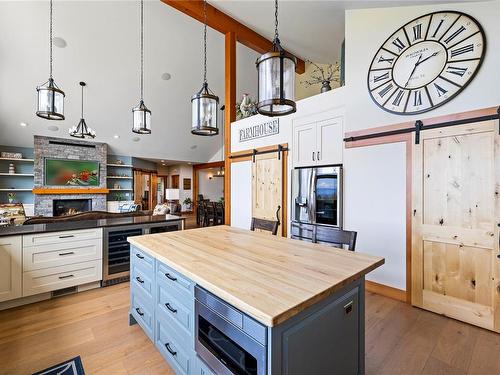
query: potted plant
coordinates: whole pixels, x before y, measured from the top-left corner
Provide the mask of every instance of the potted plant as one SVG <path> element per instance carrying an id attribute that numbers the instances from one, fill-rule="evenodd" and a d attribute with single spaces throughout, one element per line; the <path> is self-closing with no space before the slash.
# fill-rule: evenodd
<path id="1" fill-rule="evenodd" d="M 191 198 L 190 197 L 186 197 L 183 202 L 183 204 L 187 207 L 185 208 L 189 211 L 191 210 L 192 202 Z"/>
<path id="2" fill-rule="evenodd" d="M 14 203 L 14 198 L 15 200 L 16 194 L 13 192 L 9 192 L 7 195 L 8 201 L 10 204 Z"/>

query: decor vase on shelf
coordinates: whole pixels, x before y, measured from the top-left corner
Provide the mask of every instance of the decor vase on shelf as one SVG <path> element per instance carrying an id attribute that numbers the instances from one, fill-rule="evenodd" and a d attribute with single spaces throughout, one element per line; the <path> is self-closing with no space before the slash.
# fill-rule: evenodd
<path id="1" fill-rule="evenodd" d="M 14 203 L 14 202 L 16 195 L 15 193 L 11 192 L 7 194 L 8 202 L 10 204 Z"/>
<path id="2" fill-rule="evenodd" d="M 301 84 L 305 87 L 309 87 L 318 84 L 322 84 L 320 91 L 322 93 L 332 90 L 331 82 L 335 82 L 340 83 L 340 65 L 337 63 L 333 64 L 329 64 L 323 67 L 313 62 L 308 60 L 307 62 L 314 67 L 310 74 L 310 79 L 302 81 L 301 80 Z"/>
<path id="3" fill-rule="evenodd" d="M 15 165 L 12 163 L 10 163 L 9 166 L 9 172 L 7 173 L 11 174 L 15 174 L 16 172 Z"/>

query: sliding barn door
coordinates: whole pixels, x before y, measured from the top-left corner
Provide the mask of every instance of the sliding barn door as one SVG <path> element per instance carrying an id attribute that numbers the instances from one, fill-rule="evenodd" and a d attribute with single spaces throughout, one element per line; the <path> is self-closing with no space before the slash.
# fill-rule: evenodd
<path id="1" fill-rule="evenodd" d="M 414 146 L 413 212 L 412 235 L 412 304 L 425 309 L 492 330 L 500 331 L 500 266 L 498 236 L 500 217 L 500 139 L 497 120 L 423 131 L 419 145 Z"/>
<path id="2" fill-rule="evenodd" d="M 286 191 L 286 152 L 283 152 L 279 160 L 277 153 L 273 153 L 256 155 L 252 168 L 252 217 L 270 220 L 277 220 L 277 212 L 281 224 L 278 230 L 278 235 L 286 236 L 286 226 L 283 220 L 286 220 L 286 216 L 284 204 Z"/>

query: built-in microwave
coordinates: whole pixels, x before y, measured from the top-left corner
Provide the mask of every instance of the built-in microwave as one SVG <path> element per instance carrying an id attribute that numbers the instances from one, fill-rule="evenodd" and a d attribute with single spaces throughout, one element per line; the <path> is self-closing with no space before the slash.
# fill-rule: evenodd
<path id="1" fill-rule="evenodd" d="M 202 288 L 195 286 L 195 327 L 196 335 L 195 348 L 198 356 L 211 367 L 214 372 L 219 375 L 266 375 L 267 357 L 267 328 L 238 310 Z"/>

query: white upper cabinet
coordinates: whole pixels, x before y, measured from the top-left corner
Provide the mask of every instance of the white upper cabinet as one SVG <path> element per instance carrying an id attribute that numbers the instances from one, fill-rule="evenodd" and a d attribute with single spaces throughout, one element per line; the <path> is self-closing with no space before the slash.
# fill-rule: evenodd
<path id="1" fill-rule="evenodd" d="M 342 164 L 343 146 L 343 115 L 329 119 L 312 121 L 307 123 L 302 122 L 294 123 L 293 134 L 293 161 L 294 167 L 317 166 L 321 165 Z"/>
<path id="2" fill-rule="evenodd" d="M 0 302 L 9 300 L 21 297 L 22 293 L 22 236 L 10 236 L 8 237 L 0 237 Z"/>

